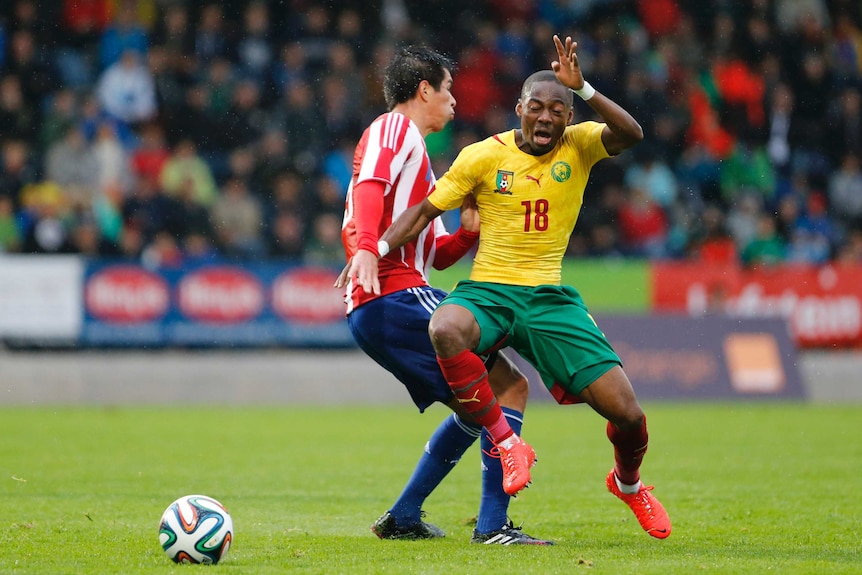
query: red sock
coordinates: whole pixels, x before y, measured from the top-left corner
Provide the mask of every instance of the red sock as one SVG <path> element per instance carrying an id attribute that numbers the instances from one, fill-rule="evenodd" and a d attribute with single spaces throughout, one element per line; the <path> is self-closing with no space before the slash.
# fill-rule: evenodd
<path id="1" fill-rule="evenodd" d="M 484 364 L 480 358 L 468 349 L 450 358 L 437 358 L 441 370 L 457 399 L 464 407 L 488 432 L 494 443 L 499 443 L 514 434 L 507 421 L 488 383 L 488 374 Z"/>
<path id="2" fill-rule="evenodd" d="M 607 425 L 607 436 L 614 446 L 615 464 L 614 470 L 617 477 L 622 483 L 629 485 L 635 485 L 640 479 L 639 469 L 648 445 L 648 434 L 646 424 L 646 417 L 644 416 L 640 427 L 628 430 L 622 430 L 609 421 Z"/>

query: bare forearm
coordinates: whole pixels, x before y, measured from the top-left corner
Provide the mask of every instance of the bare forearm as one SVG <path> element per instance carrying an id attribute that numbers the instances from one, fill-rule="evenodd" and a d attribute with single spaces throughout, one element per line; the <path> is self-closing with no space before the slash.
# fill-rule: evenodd
<path id="1" fill-rule="evenodd" d="M 598 114 L 607 126 L 609 133 L 603 135 L 603 142 L 608 152 L 613 155 L 620 153 L 624 150 L 632 147 L 644 139 L 643 129 L 632 115 L 612 100 L 597 91 L 586 103 Z"/>
<path id="2" fill-rule="evenodd" d="M 413 206 L 404 211 L 390 226 L 381 237 L 381 240 L 387 242 L 390 249 L 396 249 L 416 238 L 431 221 L 435 217 L 441 212 L 435 208 L 426 199 L 421 203 Z"/>

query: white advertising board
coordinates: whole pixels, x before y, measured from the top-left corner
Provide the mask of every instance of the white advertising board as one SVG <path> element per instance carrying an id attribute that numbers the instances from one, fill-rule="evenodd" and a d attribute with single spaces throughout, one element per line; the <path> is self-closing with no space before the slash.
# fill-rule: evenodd
<path id="1" fill-rule="evenodd" d="M 80 334 L 82 322 L 82 291 L 83 261 L 77 256 L 42 256 L 0 255 L 0 338 L 22 340 L 50 341 L 55 340 L 76 340 Z"/>

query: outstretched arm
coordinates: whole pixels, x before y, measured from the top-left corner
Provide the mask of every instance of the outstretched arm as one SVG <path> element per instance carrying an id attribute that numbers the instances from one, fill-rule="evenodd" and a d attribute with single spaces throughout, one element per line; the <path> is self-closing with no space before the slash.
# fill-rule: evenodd
<path id="1" fill-rule="evenodd" d="M 603 144 L 610 155 L 616 155 L 642 141 L 644 136 L 641 126 L 627 111 L 613 101 L 592 88 L 584 79 L 580 68 L 575 50 L 577 43 L 572 41 L 571 37 L 566 37 L 565 43 L 555 34 L 553 38 L 558 54 L 558 60 L 551 63 L 552 68 L 560 82 L 576 92 L 602 119 L 606 125 L 601 135 Z"/>
<path id="2" fill-rule="evenodd" d="M 407 209 L 395 220 L 381 237 L 381 242 L 386 242 L 388 250 L 395 250 L 417 237 L 428 224 L 436 217 L 443 213 L 426 198 L 422 202 Z"/>
<path id="3" fill-rule="evenodd" d="M 418 236 L 428 223 L 443 212 L 425 199 L 422 203 L 414 205 L 406 210 L 394 221 L 381 238 L 379 246 L 380 257 L 384 257 L 389 251 L 397 249 Z M 335 281 L 334 287 L 340 288 L 345 286 L 349 278 L 355 278 L 366 293 L 380 294 L 380 284 L 378 274 L 378 254 L 360 248 Z"/>

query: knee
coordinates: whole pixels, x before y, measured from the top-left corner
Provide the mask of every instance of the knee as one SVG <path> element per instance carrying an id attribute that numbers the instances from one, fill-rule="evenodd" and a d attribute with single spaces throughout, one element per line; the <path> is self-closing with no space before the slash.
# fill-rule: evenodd
<path id="1" fill-rule="evenodd" d="M 428 332 L 433 346 L 438 354 L 448 357 L 459 353 L 465 349 L 469 349 L 466 342 L 466 338 L 462 327 L 458 322 L 444 316 L 439 318 L 435 315 L 429 324 Z"/>
<path id="2" fill-rule="evenodd" d="M 490 375 L 489 382 L 496 396 L 500 397 L 501 395 L 508 394 L 514 397 L 526 399 L 529 393 L 529 383 L 526 377 L 519 372 L 513 373 L 507 373 L 502 376 L 498 376 L 497 370 L 491 370 Z"/>
<path id="3" fill-rule="evenodd" d="M 638 429 L 642 426 L 645 417 L 644 413 L 638 404 L 634 403 L 633 405 L 627 406 L 616 415 L 612 421 L 615 426 L 622 430 L 631 430 Z"/>

